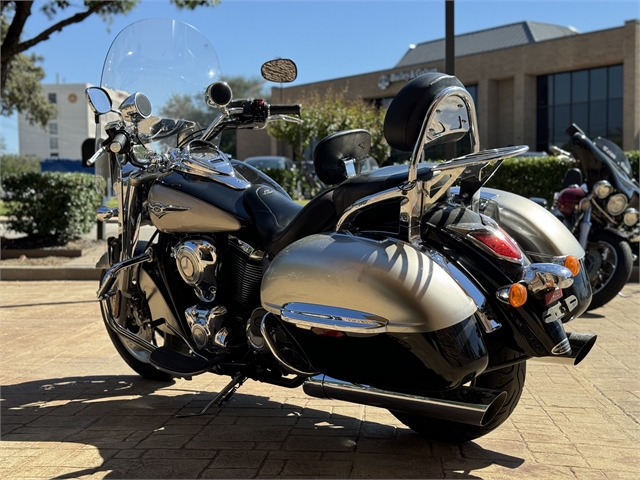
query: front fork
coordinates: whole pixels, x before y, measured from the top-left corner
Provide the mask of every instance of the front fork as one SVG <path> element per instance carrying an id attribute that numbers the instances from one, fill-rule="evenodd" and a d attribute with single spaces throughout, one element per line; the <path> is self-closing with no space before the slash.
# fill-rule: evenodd
<path id="1" fill-rule="evenodd" d="M 591 221 L 591 214 L 592 208 L 588 207 L 585 211 L 581 222 L 580 223 L 580 230 L 578 239 L 580 244 L 585 251 L 587 250 L 587 244 L 592 224 Z"/>

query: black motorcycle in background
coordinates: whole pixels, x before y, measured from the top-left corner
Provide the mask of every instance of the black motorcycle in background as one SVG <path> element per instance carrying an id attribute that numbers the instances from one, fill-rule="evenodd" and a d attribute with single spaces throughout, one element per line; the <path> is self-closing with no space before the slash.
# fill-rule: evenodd
<path id="1" fill-rule="evenodd" d="M 569 168 L 565 174 L 560 192 L 555 195 L 552 211 L 576 237 L 586 252 L 585 262 L 593 295 L 589 310 L 598 308 L 606 304 L 618 294 L 629 279 L 633 268 L 634 256 L 631 244 L 635 243 L 635 250 L 640 239 L 639 210 L 640 186 L 633 176 L 630 164 L 623 152 L 615 143 L 599 137 L 592 141 L 573 123 L 566 132 L 570 138 L 570 153 L 554 146 L 549 149 L 555 154 L 576 162 L 580 168 Z"/>

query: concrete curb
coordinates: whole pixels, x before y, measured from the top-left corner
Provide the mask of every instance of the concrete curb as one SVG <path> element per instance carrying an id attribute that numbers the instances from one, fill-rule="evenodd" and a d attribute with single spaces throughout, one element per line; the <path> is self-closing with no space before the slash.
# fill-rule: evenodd
<path id="1" fill-rule="evenodd" d="M 4 267 L 0 268 L 0 280 L 5 281 L 39 281 L 62 280 L 76 280 L 80 281 L 95 280 L 100 280 L 101 269 L 82 266 L 75 267 L 73 266 L 51 267 L 43 266 L 26 266 L 24 267 Z"/>

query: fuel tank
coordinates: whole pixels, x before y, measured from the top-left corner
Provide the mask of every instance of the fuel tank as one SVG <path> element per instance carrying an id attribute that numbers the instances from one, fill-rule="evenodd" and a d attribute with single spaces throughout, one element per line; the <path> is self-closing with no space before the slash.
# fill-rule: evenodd
<path id="1" fill-rule="evenodd" d="M 476 308 L 474 303 L 443 268 L 436 263 L 425 253 L 406 243 L 384 237 L 375 239 L 336 233 L 311 235 L 289 245 L 274 258 L 264 276 L 261 288 L 261 302 L 265 309 L 302 328 L 318 327 L 363 334 L 372 333 L 418 333 L 431 332 L 450 327 L 474 315 Z"/>
<path id="2" fill-rule="evenodd" d="M 239 230 L 241 226 L 240 221 L 230 214 L 206 202 L 186 193 L 161 184 L 155 184 L 150 188 L 148 200 L 149 217 L 156 228 L 165 233 L 172 233 L 176 232 L 185 233 L 197 232 L 202 233 L 228 232 Z"/>

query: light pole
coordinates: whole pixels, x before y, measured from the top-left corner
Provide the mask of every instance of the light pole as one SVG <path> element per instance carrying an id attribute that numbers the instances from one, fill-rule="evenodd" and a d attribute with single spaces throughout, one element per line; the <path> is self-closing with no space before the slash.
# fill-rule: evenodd
<path id="1" fill-rule="evenodd" d="M 455 45 L 454 22 L 454 0 L 445 0 L 445 73 L 449 75 L 455 75 Z M 455 158 L 456 154 L 456 142 L 445 144 L 445 155 L 447 160 Z"/>

